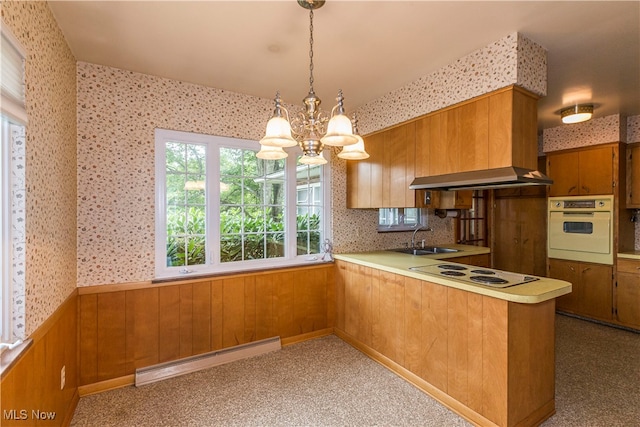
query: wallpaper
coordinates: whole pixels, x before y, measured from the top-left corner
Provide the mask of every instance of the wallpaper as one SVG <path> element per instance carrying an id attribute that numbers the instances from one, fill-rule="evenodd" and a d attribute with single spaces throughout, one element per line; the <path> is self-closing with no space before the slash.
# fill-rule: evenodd
<path id="1" fill-rule="evenodd" d="M 561 125 L 556 127 L 543 130 L 543 137 L 544 153 L 548 152 L 573 148 L 621 141 L 626 143 L 626 137 L 627 131 L 625 118 L 618 115 L 612 115 L 604 117 L 593 119 L 586 122 Z"/>
<path id="2" fill-rule="evenodd" d="M 76 278 L 76 101 L 75 59 L 68 47 L 46 2 L 17 2 L 3 0 L 1 13 L 3 21 L 27 51 L 25 66 L 26 94 L 26 108 L 29 121 L 26 128 L 25 159 L 26 183 L 25 290 L 26 302 L 25 306 L 26 334 L 32 333 L 45 319 L 49 317 L 75 288 Z"/>
<path id="3" fill-rule="evenodd" d="M 155 127 L 250 139 L 260 139 L 273 106 L 272 101 L 202 86 L 91 64 L 79 62 L 77 66 L 78 100 L 78 286 L 150 280 L 154 275 L 154 131 Z M 533 64 L 545 64 L 545 51 L 532 43 L 523 43 L 518 34 L 512 34 L 486 48 L 387 96 L 363 110 L 370 121 L 374 120 L 377 127 L 384 127 L 516 82 L 519 51 L 531 53 Z M 332 155 L 332 226 L 334 251 L 341 252 L 377 249 L 401 245 L 409 239 L 408 233 L 376 233 L 377 210 L 346 210 L 346 162 L 337 158 L 334 151 Z M 425 236 L 430 243 L 452 242 L 452 220 L 429 217 L 430 225 L 435 231 Z M 546 92 L 546 82 L 537 81 L 545 74 L 538 70 L 525 81 L 537 83 L 529 89 L 542 93 Z M 416 95 L 411 88 L 416 85 L 422 87 L 422 101 L 415 105 Z"/>
<path id="4" fill-rule="evenodd" d="M 359 125 L 362 133 L 367 134 L 452 105 L 495 90 L 515 84 L 541 96 L 546 95 L 547 84 L 546 71 L 546 51 L 540 46 L 517 33 L 513 33 L 446 66 L 431 74 L 422 77 L 407 85 L 392 91 L 358 109 Z"/>

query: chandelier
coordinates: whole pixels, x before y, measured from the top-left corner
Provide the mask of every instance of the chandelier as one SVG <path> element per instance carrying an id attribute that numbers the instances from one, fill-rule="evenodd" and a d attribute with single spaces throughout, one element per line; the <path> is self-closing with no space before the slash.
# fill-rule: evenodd
<path id="1" fill-rule="evenodd" d="M 362 139 L 357 133 L 357 120 L 355 115 L 352 120 L 346 116 L 344 106 L 344 98 L 341 90 L 338 91 L 337 104 L 333 107 L 330 118 L 320 108 L 321 100 L 316 95 L 313 88 L 314 79 L 313 74 L 313 22 L 314 10 L 323 6 L 326 0 L 297 0 L 299 5 L 309 10 L 310 24 L 310 49 L 309 53 L 310 61 L 309 94 L 303 99 L 304 111 L 299 112 L 295 117 L 290 118 L 288 110 L 282 104 L 279 92 L 276 93 L 274 113 L 267 124 L 265 136 L 260 140 L 261 148 L 257 154 L 257 158 L 274 160 L 285 158 L 289 155 L 283 149 L 298 145 L 302 150 L 303 154 L 298 161 L 303 164 L 324 164 L 328 162 L 322 154 L 325 146 L 344 147 L 337 157 L 352 160 L 365 159 L 369 157 L 364 148 L 364 143 Z"/>

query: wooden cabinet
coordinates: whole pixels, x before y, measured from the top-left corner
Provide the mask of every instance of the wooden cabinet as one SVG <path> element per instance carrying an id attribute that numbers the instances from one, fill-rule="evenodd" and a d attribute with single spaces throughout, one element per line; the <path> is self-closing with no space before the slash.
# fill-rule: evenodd
<path id="1" fill-rule="evenodd" d="M 415 207 L 415 192 L 408 187 L 415 177 L 415 122 L 411 122 L 365 137 L 365 146 L 370 156 L 367 160 L 347 162 L 347 208 L 374 208 Z"/>
<path id="2" fill-rule="evenodd" d="M 537 304 L 517 303 L 478 294 L 339 260 L 335 262 L 336 274 L 336 335 L 405 378 L 439 401 L 447 402 L 451 409 L 477 425 L 498 425 L 502 426 L 537 425 L 554 412 L 554 301 L 550 300 Z"/>
<path id="3" fill-rule="evenodd" d="M 614 190 L 617 184 L 618 162 L 618 143 L 597 146 L 565 151 L 547 153 L 547 174 L 554 181 L 549 190 L 549 196 L 563 196 L 614 194 Z"/>
<path id="4" fill-rule="evenodd" d="M 537 96 L 514 86 L 499 90 L 369 135 L 364 138 L 366 149 L 370 155 L 369 160 L 347 161 L 347 208 L 416 207 L 416 194 L 407 188 L 415 177 L 428 176 L 509 166 L 517 166 L 535 169 L 537 158 Z"/>
<path id="5" fill-rule="evenodd" d="M 627 179 L 626 184 L 626 194 L 627 208 L 640 209 L 640 143 L 631 144 L 627 147 L 626 166 Z"/>
<path id="6" fill-rule="evenodd" d="M 616 318 L 618 322 L 625 326 L 640 329 L 640 260 L 618 259 L 617 266 L 618 271 L 615 292 L 615 308 Z"/>
<path id="7" fill-rule="evenodd" d="M 519 88 L 512 87 L 488 94 L 418 119 L 416 126 L 416 146 L 420 147 L 416 152 L 416 168 L 417 176 L 429 176 L 510 166 L 517 166 L 535 169 L 537 154 L 537 138 L 536 134 L 537 118 L 537 97 Z"/>
<path id="8" fill-rule="evenodd" d="M 572 283 L 572 293 L 557 298 L 556 305 L 558 310 L 572 313 L 610 322 L 613 318 L 613 299 L 612 289 L 613 267 L 606 265 L 586 263 L 555 259 L 549 259 L 549 267 L 548 276 L 554 278 L 567 281 Z"/>
<path id="9" fill-rule="evenodd" d="M 498 269 L 539 276 L 546 276 L 546 268 L 547 209 L 545 197 L 537 197 L 521 196 L 519 192 L 507 197 L 503 193 L 495 195 L 492 217 L 493 227 L 493 236 L 491 244 L 491 251 L 493 255 L 493 266 Z"/>
<path id="10" fill-rule="evenodd" d="M 472 202 L 473 190 L 444 191 L 431 190 L 416 190 L 416 207 L 421 207 L 439 209 L 470 209 L 472 206 Z"/>

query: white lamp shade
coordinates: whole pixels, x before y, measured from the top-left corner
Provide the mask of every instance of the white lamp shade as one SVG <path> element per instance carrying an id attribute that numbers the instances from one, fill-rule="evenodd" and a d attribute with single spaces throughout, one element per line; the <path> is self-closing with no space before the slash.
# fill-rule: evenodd
<path id="1" fill-rule="evenodd" d="M 347 160 L 361 160 L 369 158 L 369 154 L 365 150 L 364 142 L 361 136 L 355 135 L 358 140 L 356 144 L 349 145 L 344 147 L 341 152 L 337 156 L 340 158 Z"/>
<path id="2" fill-rule="evenodd" d="M 358 142 L 357 138 L 353 134 L 352 124 L 350 119 L 344 114 L 335 114 L 329 121 L 327 127 L 327 131 L 325 135 L 321 140 L 324 145 L 333 146 L 344 146 L 354 144 Z"/>
<path id="3" fill-rule="evenodd" d="M 260 140 L 260 144 L 264 146 L 285 147 L 292 147 L 297 145 L 297 141 L 292 137 L 290 123 L 283 117 L 274 116 L 269 120 L 267 124 L 265 137 Z"/>
<path id="4" fill-rule="evenodd" d="M 327 160 L 325 159 L 321 153 L 315 156 L 310 156 L 305 154 L 299 158 L 299 163 L 303 164 L 312 165 L 319 165 L 326 164 Z"/>
<path id="5" fill-rule="evenodd" d="M 594 107 L 592 104 L 584 104 L 582 105 L 576 105 L 562 110 L 560 114 L 563 123 L 568 124 L 578 123 L 586 121 L 591 119 L 593 115 L 593 111 Z"/>
<path id="6" fill-rule="evenodd" d="M 282 159 L 287 157 L 288 155 L 283 149 L 282 147 L 278 147 L 272 146 L 262 145 L 260 151 L 256 155 L 256 157 L 261 159 L 268 160 L 277 160 Z"/>

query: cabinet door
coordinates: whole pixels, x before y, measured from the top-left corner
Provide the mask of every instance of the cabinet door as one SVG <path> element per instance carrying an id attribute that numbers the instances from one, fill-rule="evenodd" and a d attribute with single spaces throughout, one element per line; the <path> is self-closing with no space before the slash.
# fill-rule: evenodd
<path id="1" fill-rule="evenodd" d="M 578 173 L 579 167 L 579 152 L 569 152 L 567 153 L 561 153 L 549 154 L 547 158 L 547 174 L 554 182 L 549 189 L 549 196 L 579 195 L 580 187 L 580 177 Z"/>
<path id="2" fill-rule="evenodd" d="M 640 328 L 640 261 L 618 259 L 618 274 L 616 292 L 616 304 L 617 320 L 626 326 L 636 328 Z"/>
<path id="3" fill-rule="evenodd" d="M 617 320 L 626 326 L 636 328 L 640 328 L 640 272 L 635 274 L 627 273 L 618 273 L 618 279 L 616 291 L 616 304 Z"/>
<path id="4" fill-rule="evenodd" d="M 612 320 L 612 266 L 589 264 L 582 264 L 580 268 L 582 287 L 579 303 L 579 313 L 588 316 L 604 320 Z"/>
<path id="5" fill-rule="evenodd" d="M 627 208 L 640 208 L 640 144 L 635 144 L 627 149 L 627 194 Z"/>
<path id="6" fill-rule="evenodd" d="M 601 147 L 601 148 L 579 151 L 579 179 L 580 183 L 579 194 L 586 195 L 613 194 L 613 185 L 614 179 L 613 174 L 614 148 L 611 146 Z"/>
<path id="7" fill-rule="evenodd" d="M 415 206 L 415 194 L 413 190 L 409 190 L 409 186 L 415 177 L 415 123 L 412 122 L 393 128 L 385 132 L 385 137 L 384 143 L 385 147 L 384 153 L 383 184 L 382 188 L 383 192 L 382 207 L 391 207 L 395 208 Z"/>
<path id="8" fill-rule="evenodd" d="M 524 197 L 519 199 L 518 210 L 519 214 L 520 236 L 520 244 L 521 246 L 519 262 L 521 266 L 520 273 L 541 276 L 545 276 L 546 271 L 547 245 L 547 207 L 546 198 L 542 197 Z"/>
<path id="9" fill-rule="evenodd" d="M 489 139 L 488 134 L 489 104 L 488 98 L 481 98 L 476 101 L 465 104 L 459 108 L 458 123 L 458 137 L 459 149 L 457 150 L 459 167 L 457 171 L 472 171 L 486 169 L 488 168 Z"/>
<path id="10" fill-rule="evenodd" d="M 382 169 L 384 158 L 384 133 L 378 133 L 365 137 L 365 146 L 367 151 L 370 155 L 369 159 L 357 161 L 347 161 L 347 208 L 374 208 L 381 207 L 382 199 Z"/>
<path id="11" fill-rule="evenodd" d="M 578 304 L 581 289 L 580 276 L 580 263 L 569 261 L 553 259 L 549 259 L 549 277 L 566 281 L 572 283 L 572 292 L 566 295 L 556 298 L 556 308 L 561 311 L 576 313 L 578 312 Z"/>
<path id="12" fill-rule="evenodd" d="M 494 216 L 495 216 L 494 238 L 492 250 L 494 261 L 494 267 L 501 270 L 519 272 L 521 266 L 522 258 L 520 252 L 520 229 L 518 209 L 518 199 L 505 198 L 495 200 Z"/>
<path id="13" fill-rule="evenodd" d="M 368 181 L 359 180 L 358 184 L 364 188 L 360 191 L 365 191 L 370 193 L 368 206 L 362 206 L 360 207 L 378 208 L 383 206 L 383 185 L 384 153 L 384 144 L 385 138 L 384 133 L 378 133 L 369 138 L 369 143 L 365 147 L 371 156 L 367 160 L 370 164 L 369 178 Z"/>

